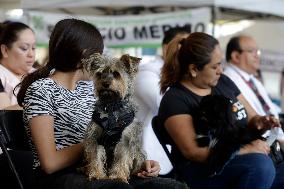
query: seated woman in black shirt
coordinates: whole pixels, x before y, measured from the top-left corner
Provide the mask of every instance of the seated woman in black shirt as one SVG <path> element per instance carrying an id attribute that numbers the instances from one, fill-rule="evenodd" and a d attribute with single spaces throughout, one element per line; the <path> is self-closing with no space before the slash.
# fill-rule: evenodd
<path id="1" fill-rule="evenodd" d="M 240 148 L 226 165 L 221 172 L 213 176 L 208 174 L 208 167 L 206 163 L 210 150 L 209 146 L 202 147 L 197 144 L 196 140 L 200 126 L 196 121 L 195 113 L 197 112 L 201 99 L 208 94 L 221 95 L 231 99 L 236 109 L 235 114 L 239 125 L 245 124 L 249 121 L 267 122 L 269 124 L 261 124 L 267 126 L 279 126 L 279 123 L 269 116 L 265 117 L 258 116 L 255 112 L 249 105 L 233 82 L 229 78 L 222 74 L 222 69 L 221 65 L 222 55 L 221 49 L 217 40 L 213 37 L 205 33 L 195 32 L 185 39 L 175 38 L 169 45 L 166 60 L 162 69 L 161 80 L 161 92 L 165 93 L 162 99 L 158 115 L 164 125 L 165 129 L 172 144 L 172 153 L 175 160 L 173 163 L 179 175 L 189 185 L 191 189 L 197 189 L 216 188 L 221 189 L 230 188 L 245 189 L 250 188 L 269 189 L 275 181 L 280 181 L 275 174 L 275 168 L 268 154 L 270 149 L 266 142 L 260 140 L 256 140 Z"/>

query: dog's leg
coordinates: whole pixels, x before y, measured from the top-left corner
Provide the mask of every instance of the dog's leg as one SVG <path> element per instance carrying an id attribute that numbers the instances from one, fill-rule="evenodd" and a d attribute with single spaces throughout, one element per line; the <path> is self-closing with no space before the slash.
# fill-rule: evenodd
<path id="1" fill-rule="evenodd" d="M 140 138 L 141 138 L 142 129 L 141 125 L 136 122 L 135 122 L 130 125 L 123 131 L 122 136 L 120 141 L 116 146 L 114 152 L 114 161 L 111 167 L 110 171 L 109 178 L 121 180 L 125 182 L 130 178 L 130 174 L 132 174 L 134 170 L 138 172 L 140 170 L 145 158 L 144 154 L 141 155 L 142 151 L 142 143 Z M 141 157 L 142 158 L 137 158 L 137 157 Z M 138 167 L 135 166 L 140 166 Z"/>
<path id="2" fill-rule="evenodd" d="M 116 179 L 120 180 L 124 182 L 128 182 L 129 177 L 130 173 L 130 168 L 132 167 L 132 163 L 131 159 L 133 159 L 129 156 L 133 156 L 132 155 L 127 147 L 125 147 L 123 142 L 121 140 L 116 146 L 114 152 L 114 157 L 112 165 L 109 172 L 109 178 L 112 179 Z"/>
<path id="3" fill-rule="evenodd" d="M 86 134 L 85 141 L 84 139 L 85 158 L 87 162 L 87 164 L 85 168 L 86 170 L 85 172 L 90 180 L 95 179 L 103 179 L 107 177 L 106 175 L 106 171 L 104 166 L 106 161 L 106 153 L 104 147 L 100 145 L 98 145 L 97 140 L 97 138 L 101 135 L 102 131 L 102 129 L 94 123 L 92 123 L 88 128 Z"/>
<path id="4" fill-rule="evenodd" d="M 143 128 L 143 124 L 139 122 L 137 122 L 133 128 L 132 134 L 134 135 L 133 138 L 135 141 L 132 142 L 136 145 L 134 146 L 136 147 L 132 148 L 134 156 L 132 169 L 130 175 L 136 174 L 141 170 L 144 163 L 146 159 L 146 153 L 143 149 L 142 144 L 142 138 Z"/>
<path id="5" fill-rule="evenodd" d="M 137 174 L 140 170 L 141 172 L 142 166 L 143 168 L 144 163 L 146 160 L 146 153 L 141 147 L 141 150 L 137 150 L 137 153 L 134 154 L 136 154 L 133 161 L 133 168 L 130 174 L 132 175 Z"/>
<path id="6" fill-rule="evenodd" d="M 89 170 L 88 172 L 88 176 L 90 180 L 95 179 L 103 179 L 107 178 L 105 166 L 106 158 L 106 153 L 104 148 L 102 145 L 98 145 L 96 149 L 98 151 L 92 155 L 94 155 L 90 161 L 90 162 L 88 165 Z"/>

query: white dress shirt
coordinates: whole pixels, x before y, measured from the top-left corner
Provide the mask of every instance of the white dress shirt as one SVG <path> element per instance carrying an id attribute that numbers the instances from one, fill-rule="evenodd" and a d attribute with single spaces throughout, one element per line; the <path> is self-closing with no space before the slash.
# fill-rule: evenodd
<path id="1" fill-rule="evenodd" d="M 140 64 L 138 74 L 136 78 L 135 85 L 135 98 L 138 108 L 137 117 L 139 121 L 143 122 L 144 126 L 143 137 L 143 147 L 147 154 L 148 159 L 152 159 L 158 161 L 160 164 L 161 169 L 160 174 L 162 175 L 166 174 L 170 172 L 172 168 L 172 166 L 167 156 L 159 142 L 152 128 L 151 122 L 153 117 L 158 114 L 158 110 L 162 96 L 160 93 L 160 89 L 159 85 L 161 69 L 163 65 L 163 61 L 161 57 L 156 57 L 153 61 Z"/>
<path id="2" fill-rule="evenodd" d="M 11 105 L 13 105 L 17 104 L 17 98 L 16 96 L 18 92 L 19 88 L 16 89 L 14 95 L 14 88 L 21 82 L 21 78 L 19 78 L 13 73 L 5 67 L 4 66 L 0 64 L 0 79 L 4 88 L 4 90 L 8 95 L 10 99 Z M 35 71 L 36 69 L 34 68 L 30 68 L 32 69 L 28 72 L 30 73 Z"/>
<path id="3" fill-rule="evenodd" d="M 4 90 L 7 94 L 8 95 L 11 102 L 11 105 L 17 104 L 17 99 L 15 95 L 13 93 L 14 88 L 20 83 L 20 79 L 14 74 L 9 70 L 7 68 L 0 64 L 0 78 L 4 88 Z M 18 90 L 14 92 L 17 93 Z"/>
<path id="4" fill-rule="evenodd" d="M 279 118 L 279 113 L 281 112 L 281 108 L 272 102 L 266 90 L 261 82 L 252 75 L 250 75 L 237 67 L 237 66 L 231 64 L 227 64 L 224 70 L 224 74 L 228 76 L 237 86 L 241 92 L 244 97 L 256 112 L 260 115 L 266 115 L 266 114 L 257 96 L 254 92 L 249 86 L 246 81 L 253 80 L 254 83 L 257 89 L 264 100 L 269 107 L 270 108 L 270 112 L 277 118 Z M 279 128 L 277 131 L 277 137 L 274 137 L 280 140 L 284 140 L 284 135 L 283 130 Z M 264 135 L 265 136 L 269 136 L 271 132 L 267 131 Z"/>
<path id="5" fill-rule="evenodd" d="M 264 115 L 266 114 L 264 110 L 263 109 L 262 105 L 257 96 L 254 92 L 245 81 L 249 81 L 249 79 L 253 80 L 254 84 L 255 84 L 257 89 L 262 97 L 269 107 L 271 112 L 274 116 L 278 118 L 278 115 L 281 111 L 280 107 L 273 103 L 270 98 L 266 90 L 261 82 L 252 75 L 250 75 L 237 67 L 237 66 L 230 64 L 229 64 L 225 67 L 224 74 L 227 75 L 231 80 L 235 81 L 234 82 L 240 90 L 242 94 L 249 103 L 259 115 Z"/>

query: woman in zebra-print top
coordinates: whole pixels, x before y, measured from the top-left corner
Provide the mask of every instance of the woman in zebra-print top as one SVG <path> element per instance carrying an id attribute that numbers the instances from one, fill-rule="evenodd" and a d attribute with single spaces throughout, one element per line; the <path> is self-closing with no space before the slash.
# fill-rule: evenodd
<path id="1" fill-rule="evenodd" d="M 49 47 L 49 60 L 46 66 L 27 76 L 20 85 L 20 89 L 17 97 L 19 105 L 23 106 L 24 110 L 24 120 L 34 156 L 34 166 L 37 188 L 55 189 L 73 189 L 86 188 L 90 189 L 105 188 L 121 189 L 142 188 L 184 188 L 184 186 L 170 179 L 157 178 L 160 168 L 157 162 L 149 160 L 145 162 L 145 170 L 141 170 L 139 174 L 140 178 L 135 178 L 131 179 L 129 184 L 114 180 L 97 180 L 89 181 L 86 176 L 76 170 L 77 166 L 80 161 L 83 150 L 82 140 L 86 127 L 91 119 L 92 111 L 95 100 L 92 83 L 82 70 L 81 59 L 86 58 L 95 52 L 102 53 L 103 49 L 103 40 L 101 35 L 97 29 L 92 25 L 83 21 L 74 19 L 66 19 L 58 22 L 55 26 L 50 38 Z M 146 179 L 142 177 L 151 177 Z"/>

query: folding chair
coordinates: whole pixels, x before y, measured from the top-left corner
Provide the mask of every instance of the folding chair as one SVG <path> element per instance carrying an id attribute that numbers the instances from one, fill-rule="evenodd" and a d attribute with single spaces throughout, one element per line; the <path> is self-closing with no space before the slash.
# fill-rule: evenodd
<path id="1" fill-rule="evenodd" d="M 152 120 L 152 127 L 154 132 L 158 139 L 158 140 L 163 148 L 166 154 L 173 166 L 173 169 L 170 177 L 175 179 L 178 180 L 182 181 L 182 180 L 178 175 L 176 169 L 175 162 L 172 155 L 170 149 L 169 151 L 168 145 L 170 148 L 171 144 L 171 141 L 170 143 L 168 132 L 167 134 L 158 116 L 154 116 Z"/>
<path id="2" fill-rule="evenodd" d="M 21 189 L 28 188 L 32 188 L 32 183 L 33 177 L 32 166 L 33 158 L 31 150 L 28 141 L 28 137 L 27 137 L 23 122 L 23 110 L 0 110 L 0 143 L 3 154 L 0 154 L 5 157 L 2 161 L 6 160 L 6 164 L 8 163 L 10 168 L 16 179 L 19 187 L 16 187 Z M 9 171 L 8 169 L 4 171 Z M 2 178 L 0 183 L 2 183 Z"/>

